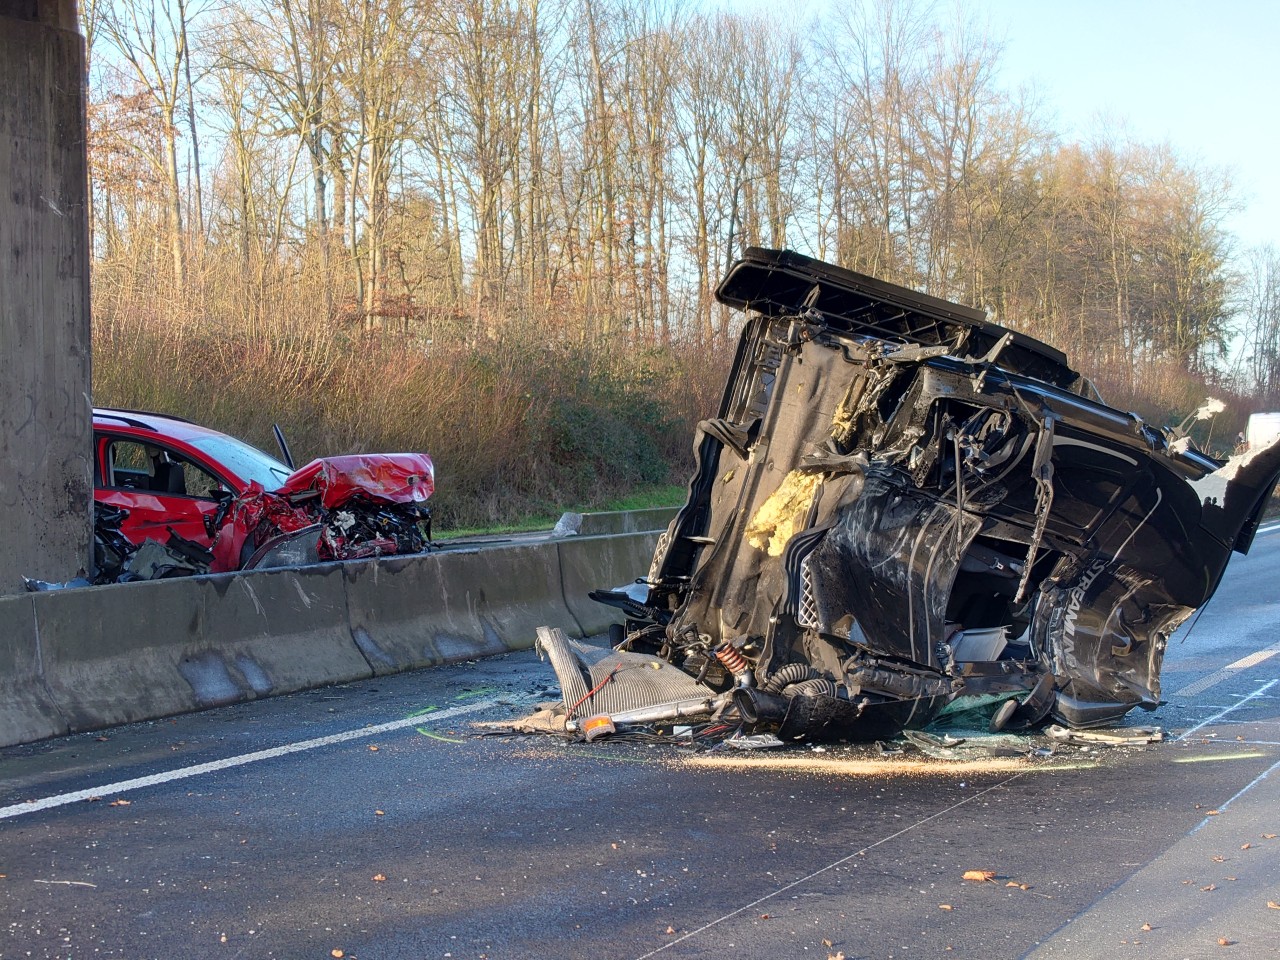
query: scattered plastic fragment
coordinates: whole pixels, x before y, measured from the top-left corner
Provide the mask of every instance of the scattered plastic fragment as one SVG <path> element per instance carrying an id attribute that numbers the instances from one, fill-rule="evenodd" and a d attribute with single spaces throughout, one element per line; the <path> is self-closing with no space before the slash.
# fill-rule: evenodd
<path id="1" fill-rule="evenodd" d="M 1054 724 L 1045 729 L 1045 734 L 1056 741 L 1068 743 L 1115 746 L 1138 746 L 1161 742 L 1164 738 L 1163 730 L 1158 727 L 1134 727 L 1107 729 L 1085 729 L 1075 730 Z"/>

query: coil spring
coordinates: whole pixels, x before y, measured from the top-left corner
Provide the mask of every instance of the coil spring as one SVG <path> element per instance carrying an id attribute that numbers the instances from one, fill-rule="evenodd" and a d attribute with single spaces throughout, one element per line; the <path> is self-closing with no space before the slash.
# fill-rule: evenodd
<path id="1" fill-rule="evenodd" d="M 729 670 L 731 674 L 736 675 L 749 671 L 750 665 L 741 652 L 734 648 L 729 643 L 723 643 L 713 651 L 718 660 Z"/>

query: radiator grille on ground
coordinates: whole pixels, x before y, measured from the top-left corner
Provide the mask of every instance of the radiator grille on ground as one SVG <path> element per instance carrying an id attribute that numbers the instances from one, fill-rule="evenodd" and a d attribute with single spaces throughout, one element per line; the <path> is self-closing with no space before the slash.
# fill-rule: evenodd
<path id="1" fill-rule="evenodd" d="M 714 691 L 657 656 L 616 650 L 570 639 L 559 629 L 539 627 L 537 649 L 548 658 L 560 682 L 566 709 L 570 709 L 590 691 L 612 674 L 612 678 L 572 712 L 575 719 L 599 713 L 615 713 L 668 703 L 716 696 Z"/>

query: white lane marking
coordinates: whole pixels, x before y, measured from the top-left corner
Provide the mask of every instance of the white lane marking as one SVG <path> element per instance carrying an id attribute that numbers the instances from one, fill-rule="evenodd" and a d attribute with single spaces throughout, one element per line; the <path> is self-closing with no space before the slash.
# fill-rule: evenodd
<path id="1" fill-rule="evenodd" d="M 955 810 L 1007 785 L 1024 776 L 1027 772 L 1021 772 L 972 795 L 841 858 L 711 921 L 640 956 L 635 960 L 646 960 L 678 944 L 701 934 L 711 928 L 809 881 L 917 828 L 950 813 Z"/>
<path id="2" fill-rule="evenodd" d="M 417 714 L 403 719 L 209 762 L 91 788 L 0 807 L 0 819 L 10 818 L 107 795 L 113 795 L 179 780 L 340 743 L 366 738 L 401 729 L 430 724 L 497 705 L 498 699 L 489 699 L 463 706 Z"/>
<path id="3" fill-rule="evenodd" d="M 1187 697 L 1197 695 L 1242 671 L 1264 662 L 1280 653 L 1280 640 L 1268 647 L 1263 648 L 1193 682 L 1174 692 L 1171 696 L 1178 697 Z"/>
<path id="4" fill-rule="evenodd" d="M 1236 793 L 1224 803 L 1220 804 L 1217 809 L 1219 814 L 1226 811 L 1230 806 L 1234 802 L 1261 782 L 1269 778 L 1271 774 L 1280 768 L 1280 760 L 1269 768 Z M 1200 830 L 1213 819 L 1207 816 L 1190 833 L 1194 833 Z"/>
<path id="5" fill-rule="evenodd" d="M 1228 665 L 1225 669 L 1232 670 L 1237 670 L 1246 669 L 1261 663 L 1280 652 L 1280 641 L 1268 648 L 1265 648 L 1238 660 L 1232 664 Z"/>
<path id="6" fill-rule="evenodd" d="M 1280 679 L 1272 679 L 1249 695 L 1243 698 L 1236 703 L 1227 707 L 1176 737 L 1175 740 L 1184 740 L 1191 736 L 1207 725 L 1220 719 L 1229 713 L 1241 707 L 1250 701 L 1263 695 L 1280 681 Z"/>
<path id="7" fill-rule="evenodd" d="M 1256 532 L 1258 534 L 1266 534 L 1280 530 L 1280 522 L 1277 522 L 1263 527 L 1259 527 Z"/>

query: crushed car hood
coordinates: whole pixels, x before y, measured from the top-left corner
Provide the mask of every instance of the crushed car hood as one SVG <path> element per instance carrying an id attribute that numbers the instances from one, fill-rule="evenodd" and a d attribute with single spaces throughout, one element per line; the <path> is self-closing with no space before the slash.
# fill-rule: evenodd
<path id="1" fill-rule="evenodd" d="M 349 455 L 315 459 L 289 476 L 281 486 L 270 493 L 253 481 L 242 494 L 229 502 L 212 547 L 211 572 L 223 572 L 262 565 L 275 548 L 283 548 L 298 537 L 305 547 L 299 551 L 284 550 L 282 562 L 309 562 L 350 559 L 397 553 L 415 553 L 427 549 L 431 543 L 430 512 L 425 503 L 434 491 L 434 465 L 429 455 L 416 453 Z"/>
<path id="2" fill-rule="evenodd" d="M 340 506 L 356 495 L 394 503 L 423 503 L 434 493 L 434 468 L 431 458 L 423 453 L 348 455 L 316 459 L 290 475 L 275 493 L 286 496 L 312 490 L 319 493 L 322 507 L 329 509 Z"/>
<path id="3" fill-rule="evenodd" d="M 1246 551 L 1280 470 L 1280 443 L 1221 464 L 1183 439 L 1105 404 L 1056 348 L 986 321 L 982 313 L 789 252 L 753 248 L 726 274 L 716 298 L 748 315 L 717 418 L 699 424 L 688 499 L 658 544 L 643 600 L 606 593 L 594 596 L 625 608 L 630 648 L 654 652 L 721 691 L 749 726 L 800 739 L 875 739 L 923 724 L 961 695 L 1004 694 L 1011 703 L 996 724 L 1023 728 L 1055 718 L 1076 728 L 1111 723 L 1133 707 L 1158 704 L 1160 665 L 1169 634 L 1213 594 L 1233 549 Z"/>

